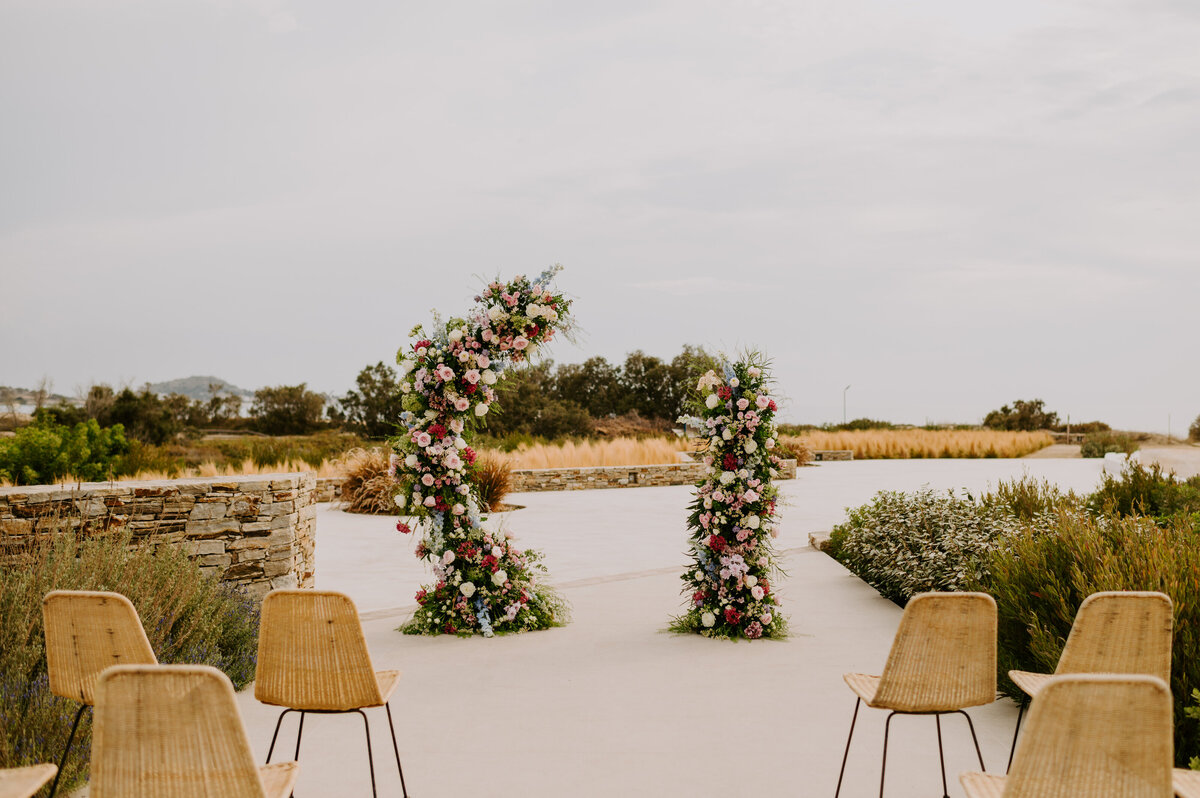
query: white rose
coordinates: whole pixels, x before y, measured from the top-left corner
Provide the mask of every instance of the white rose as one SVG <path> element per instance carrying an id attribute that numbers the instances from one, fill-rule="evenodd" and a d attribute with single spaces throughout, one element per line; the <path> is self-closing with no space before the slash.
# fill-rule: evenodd
<path id="1" fill-rule="evenodd" d="M 716 408 L 719 403 L 719 397 L 715 394 L 709 394 L 705 400 L 705 404 L 707 408 L 712 409 Z"/>
<path id="2" fill-rule="evenodd" d="M 407 377 L 411 372 L 415 366 L 415 361 L 407 359 L 400 361 L 401 377 Z"/>
<path id="3" fill-rule="evenodd" d="M 761 375 L 761 370 L 756 367 L 750 367 L 748 370 L 748 374 L 753 377 L 757 377 Z"/>
<path id="4" fill-rule="evenodd" d="M 405 465 L 410 468 L 415 467 L 418 463 L 418 458 L 416 454 L 409 454 L 404 461 Z"/>
<path id="5" fill-rule="evenodd" d="M 709 628 L 714 626 L 716 619 L 713 613 L 705 611 L 701 616 L 701 622 L 704 627 Z"/>
<path id="6" fill-rule="evenodd" d="M 476 405 L 474 412 L 477 417 L 481 417 L 487 414 L 490 407 L 486 404 L 481 403 L 481 404 Z"/>
<path id="7" fill-rule="evenodd" d="M 394 502 L 398 508 L 404 508 L 407 502 L 407 497 L 403 494 L 397 494 L 394 498 Z"/>
<path id="8" fill-rule="evenodd" d="M 750 475 L 749 471 L 745 469 L 742 469 L 737 472 L 737 476 L 738 476 L 742 479 L 748 479 Z"/>
<path id="9" fill-rule="evenodd" d="M 723 484 L 727 484 L 733 481 L 735 477 L 734 473 L 730 471 L 723 471 L 720 476 L 720 482 Z"/>
<path id="10" fill-rule="evenodd" d="M 492 582 L 497 586 L 502 586 L 508 580 L 508 576 L 505 570 L 502 569 L 495 572 L 492 576 Z"/>
<path id="11" fill-rule="evenodd" d="M 758 583 L 757 577 L 751 575 L 745 576 L 745 584 L 749 587 L 753 587 Z"/>
<path id="12" fill-rule="evenodd" d="M 487 385 L 492 385 L 496 383 L 497 379 L 496 373 L 489 369 L 482 371 L 481 374 L 481 381 Z"/>
<path id="13" fill-rule="evenodd" d="M 740 385 L 738 378 L 734 377 L 729 382 L 730 386 L 735 388 Z"/>
<path id="14" fill-rule="evenodd" d="M 455 559 L 455 553 L 451 550 L 447 550 L 442 557 L 442 561 L 444 565 L 449 565 L 453 563 Z"/>
<path id="15" fill-rule="evenodd" d="M 465 440 L 461 437 L 457 437 L 454 443 L 456 448 L 461 450 L 466 448 L 467 444 Z"/>
<path id="16" fill-rule="evenodd" d="M 752 454 L 756 451 L 758 447 L 756 441 L 752 439 L 746 441 L 744 445 L 744 449 L 747 454 Z"/>
<path id="17" fill-rule="evenodd" d="M 492 306 L 488 311 L 488 316 L 491 321 L 499 321 L 507 315 L 499 306 Z"/>
<path id="18" fill-rule="evenodd" d="M 704 581 L 704 572 L 698 569 L 694 572 L 694 576 L 697 581 Z"/>
<path id="19" fill-rule="evenodd" d="M 461 329 L 455 329 L 450 332 L 448 336 L 449 340 L 453 342 L 457 342 L 461 340 L 463 336 Z"/>
<path id="20" fill-rule="evenodd" d="M 464 582 L 459 586 L 459 590 L 465 598 L 470 598 L 475 593 L 476 589 L 475 585 L 471 582 Z"/>
<path id="21" fill-rule="evenodd" d="M 769 438 L 766 442 L 766 449 L 773 449 L 776 444 L 775 438 Z"/>
<path id="22" fill-rule="evenodd" d="M 751 516 L 743 520 L 743 527 L 754 530 L 759 528 L 761 524 L 761 519 L 757 516 Z"/>
<path id="23" fill-rule="evenodd" d="M 732 433 L 730 429 L 727 428 L 723 431 L 721 436 L 723 440 L 728 441 L 732 439 Z"/>

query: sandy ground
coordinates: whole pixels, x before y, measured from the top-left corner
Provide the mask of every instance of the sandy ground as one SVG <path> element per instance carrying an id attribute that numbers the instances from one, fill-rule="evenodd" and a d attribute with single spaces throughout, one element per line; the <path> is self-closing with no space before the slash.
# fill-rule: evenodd
<path id="1" fill-rule="evenodd" d="M 1200 445 L 1194 444 L 1180 443 L 1169 445 L 1144 445 L 1139 448 L 1137 457 L 1145 464 L 1157 462 L 1166 470 L 1173 471 L 1182 479 L 1200 475 Z M 1053 444 L 1023 458 L 1024 460 L 1043 459 L 1082 458 L 1080 445 Z"/>
<path id="2" fill-rule="evenodd" d="M 410 792 L 413 796 L 831 796 L 855 700 L 840 678 L 843 672 L 881 670 L 901 612 L 834 561 L 806 546 L 808 533 L 827 529 L 879 489 L 956 488 L 979 491 L 999 480 L 1027 474 L 1086 491 L 1100 479 L 1100 460 L 968 460 L 876 461 L 822 464 L 781 485 L 787 505 L 779 541 L 789 575 L 778 585 L 794 631 L 790 640 L 735 644 L 664 632 L 671 615 L 680 609 L 679 581 L 690 487 L 519 494 L 511 500 L 527 507 L 506 518 L 524 545 L 543 549 L 556 582 L 574 609 L 574 621 L 564 628 L 491 640 L 409 637 L 396 632 L 425 573 L 412 554 L 413 541 L 394 532 L 394 521 L 321 507 L 318 517 L 317 586 L 347 591 L 358 601 L 375 665 L 405 672 L 392 703 Z M 360 718 L 327 716 L 306 721 L 297 795 L 303 798 L 370 794 Z M 940 794 L 935 726 L 930 718 L 908 717 L 893 722 L 887 795 L 902 798 Z M 884 712 L 862 711 L 842 795 L 877 795 Z M 1006 758 L 1016 712 L 1009 701 L 972 710 L 987 764 L 998 768 Z M 944 722 L 951 796 L 962 796 L 955 773 L 977 767 L 964 721 L 951 717 Z M 264 758 L 277 711 L 257 703 L 248 689 L 238 697 L 257 756 Z M 382 712 L 373 712 L 373 736 L 381 796 L 400 794 Z M 295 719 L 286 721 L 281 746 L 290 753 L 295 733 Z"/>

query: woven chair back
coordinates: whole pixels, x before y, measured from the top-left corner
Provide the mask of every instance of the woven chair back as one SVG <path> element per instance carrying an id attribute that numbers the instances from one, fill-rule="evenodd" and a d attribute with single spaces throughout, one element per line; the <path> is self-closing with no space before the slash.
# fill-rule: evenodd
<path id="1" fill-rule="evenodd" d="M 1081 604 L 1056 669 L 1056 674 L 1081 673 L 1151 674 L 1170 684 L 1171 661 L 1173 637 L 1173 606 L 1170 598 L 1162 592 L 1098 592 L 1087 597 Z"/>
<path id="2" fill-rule="evenodd" d="M 1032 703 L 1028 720 L 1020 738 L 1005 787 L 1004 798 L 1172 798 L 1173 737 L 1171 692 L 1160 678 L 1145 675 L 1073 674 L 1051 678 Z"/>
<path id="3" fill-rule="evenodd" d="M 338 592 L 309 590 L 275 590 L 265 597 L 262 609 L 255 689 L 256 698 L 265 703 L 305 710 L 341 711 L 384 704 L 370 658 L 356 607 L 350 597 Z"/>
<path id="4" fill-rule="evenodd" d="M 265 793 L 229 678 L 210 666 L 173 665 L 169 666 L 121 666 L 107 670 L 99 680 L 95 710 L 89 795 L 98 798 L 263 798 Z"/>
<path id="5" fill-rule="evenodd" d="M 914 595 L 906 606 L 876 693 L 874 705 L 904 712 L 940 712 L 987 704 L 995 701 L 997 670 L 997 613 L 995 601 L 988 594 L 962 592 L 958 593 L 927 593 Z"/>
<path id="6" fill-rule="evenodd" d="M 97 679 L 106 668 L 116 665 L 154 665 L 157 661 L 135 608 L 128 598 L 117 593 L 94 591 L 51 591 L 43 600 L 43 613 L 49 685 L 54 694 L 93 706 Z"/>

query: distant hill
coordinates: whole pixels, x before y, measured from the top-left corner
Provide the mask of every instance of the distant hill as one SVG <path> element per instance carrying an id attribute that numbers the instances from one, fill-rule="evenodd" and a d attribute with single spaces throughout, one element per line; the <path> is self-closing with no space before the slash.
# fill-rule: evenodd
<path id="1" fill-rule="evenodd" d="M 210 386 L 215 385 L 219 386 L 218 393 L 225 395 L 236 395 L 245 398 L 253 398 L 253 392 L 243 389 L 214 376 L 191 376 L 184 378 L 149 384 L 150 391 L 160 394 L 181 394 L 195 400 L 207 400 L 212 394 Z"/>

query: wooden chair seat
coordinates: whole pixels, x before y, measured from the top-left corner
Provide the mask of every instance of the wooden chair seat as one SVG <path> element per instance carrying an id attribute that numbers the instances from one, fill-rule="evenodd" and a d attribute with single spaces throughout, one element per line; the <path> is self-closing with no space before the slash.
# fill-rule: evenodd
<path id="1" fill-rule="evenodd" d="M 1173 772 L 1173 786 L 1176 793 L 1181 798 L 1200 798 L 1200 771 L 1187 770 L 1181 769 L 1175 769 Z"/>
<path id="2" fill-rule="evenodd" d="M 298 762 L 283 762 L 260 767 L 259 772 L 264 788 L 265 798 L 288 798 L 292 792 L 299 773 Z"/>
<path id="3" fill-rule="evenodd" d="M 962 775 L 961 782 L 968 798 L 1002 798 L 1006 777 L 999 775 L 971 772 Z"/>
<path id="4" fill-rule="evenodd" d="M 877 707 L 874 701 L 882 677 L 858 673 L 845 673 L 842 677 L 852 691 L 857 695 L 870 707 Z"/>
<path id="5" fill-rule="evenodd" d="M 1031 697 L 1034 697 L 1043 686 L 1053 678 L 1054 674 L 1047 674 L 1013 670 L 1008 673 L 1010 679 L 1024 692 Z"/>
<path id="6" fill-rule="evenodd" d="M 0 798 L 32 798 L 39 790 L 53 779 L 58 770 L 54 764 L 38 764 L 29 766 L 0 770 Z"/>

